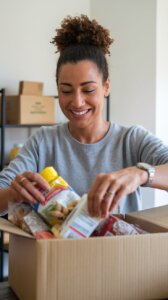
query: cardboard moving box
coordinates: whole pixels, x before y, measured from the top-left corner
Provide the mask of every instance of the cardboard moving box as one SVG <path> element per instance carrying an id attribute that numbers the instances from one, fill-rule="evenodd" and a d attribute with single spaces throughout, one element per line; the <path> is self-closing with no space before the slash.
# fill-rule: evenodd
<path id="1" fill-rule="evenodd" d="M 19 94 L 30 95 L 37 95 L 42 96 L 43 92 L 43 84 L 42 82 L 26 81 L 20 81 L 19 84 Z"/>
<path id="2" fill-rule="evenodd" d="M 24 125 L 29 124 L 54 124 L 55 122 L 55 102 L 54 97 L 46 96 L 40 96 L 24 95 L 21 95 L 17 96 L 6 96 L 6 123 L 9 124 L 20 124 Z"/>
<path id="3" fill-rule="evenodd" d="M 139 224 L 146 230 L 149 230 L 154 233 L 149 234 L 129 236 L 120 236 L 79 239 L 51 240 L 36 240 L 31 236 L 8 222 L 7 220 L 1 219 L 0 224 L 0 228 L 5 231 L 10 232 L 9 259 L 9 281 L 13 289 L 21 300 L 87 300 L 115 300 L 119 299 L 123 300 L 150 299 L 163 299 L 168 298 L 168 206 L 128 214 L 125 217 L 126 221 Z"/>

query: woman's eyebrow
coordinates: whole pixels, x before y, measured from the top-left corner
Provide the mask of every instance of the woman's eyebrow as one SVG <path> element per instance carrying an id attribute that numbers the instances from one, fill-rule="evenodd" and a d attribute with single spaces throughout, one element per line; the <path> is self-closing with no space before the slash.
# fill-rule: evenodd
<path id="1" fill-rule="evenodd" d="M 92 83 L 96 83 L 96 81 L 88 81 L 80 83 L 80 86 L 86 85 Z M 71 88 L 72 84 L 71 83 L 63 82 L 61 82 L 60 85 L 70 86 Z"/>
<path id="2" fill-rule="evenodd" d="M 80 84 L 81 86 L 86 85 L 92 83 L 97 83 L 94 81 L 85 81 L 87 82 L 83 82 Z"/>
<path id="3" fill-rule="evenodd" d="M 60 85 L 70 86 L 71 88 L 72 84 L 64 82 L 61 82 Z"/>

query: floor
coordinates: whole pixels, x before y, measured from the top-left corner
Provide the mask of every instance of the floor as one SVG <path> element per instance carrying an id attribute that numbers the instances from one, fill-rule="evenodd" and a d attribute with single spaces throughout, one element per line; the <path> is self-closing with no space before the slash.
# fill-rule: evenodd
<path id="1" fill-rule="evenodd" d="M 3 282 L 1 283 L 0 284 L 0 299 L 11 300 L 18 300 L 18 299 L 10 287 L 8 283 L 9 282 Z"/>

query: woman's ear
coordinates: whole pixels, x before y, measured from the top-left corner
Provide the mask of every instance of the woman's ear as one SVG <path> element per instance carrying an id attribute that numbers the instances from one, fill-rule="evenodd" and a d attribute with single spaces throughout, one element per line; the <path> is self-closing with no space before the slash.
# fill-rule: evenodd
<path id="1" fill-rule="evenodd" d="M 110 91 L 110 79 L 108 78 L 105 83 L 104 86 L 104 97 L 107 97 L 109 95 Z"/>

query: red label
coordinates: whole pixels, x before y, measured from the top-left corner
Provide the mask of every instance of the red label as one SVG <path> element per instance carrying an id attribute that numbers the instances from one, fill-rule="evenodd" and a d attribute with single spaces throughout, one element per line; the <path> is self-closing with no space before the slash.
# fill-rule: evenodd
<path id="1" fill-rule="evenodd" d="M 57 188 L 59 187 L 51 189 L 47 195 L 45 197 L 46 202 L 47 202 L 56 195 L 60 193 L 62 191 L 68 189 L 64 187 L 59 188 L 61 187 Z"/>

